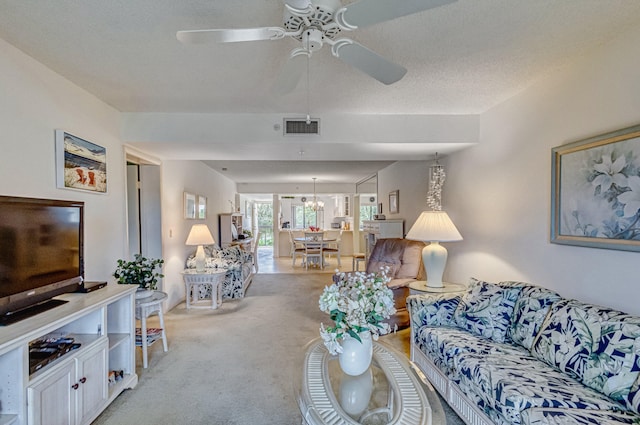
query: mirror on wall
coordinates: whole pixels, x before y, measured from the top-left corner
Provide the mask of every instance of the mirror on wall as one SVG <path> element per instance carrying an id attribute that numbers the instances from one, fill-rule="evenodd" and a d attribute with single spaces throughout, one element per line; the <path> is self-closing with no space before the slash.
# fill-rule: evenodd
<path id="1" fill-rule="evenodd" d="M 374 175 L 363 180 L 357 183 L 356 184 L 356 194 L 377 194 L 377 182 L 378 184 L 377 174 Z"/>

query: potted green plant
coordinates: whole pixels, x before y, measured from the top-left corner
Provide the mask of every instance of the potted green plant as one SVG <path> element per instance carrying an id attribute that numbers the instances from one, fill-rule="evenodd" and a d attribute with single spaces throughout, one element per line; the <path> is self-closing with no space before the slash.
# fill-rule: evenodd
<path id="1" fill-rule="evenodd" d="M 121 259 L 117 260 L 117 267 L 113 275 L 117 280 L 117 284 L 135 284 L 139 286 L 136 298 L 142 298 L 150 294 L 150 292 L 157 289 L 157 283 L 159 278 L 165 277 L 158 268 L 164 263 L 164 259 L 151 259 L 144 257 L 140 254 L 136 254 L 133 261 L 127 261 Z"/>

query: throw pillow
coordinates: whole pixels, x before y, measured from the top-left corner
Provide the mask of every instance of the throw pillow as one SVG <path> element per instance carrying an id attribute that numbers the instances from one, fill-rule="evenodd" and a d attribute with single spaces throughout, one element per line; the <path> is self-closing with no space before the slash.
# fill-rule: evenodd
<path id="1" fill-rule="evenodd" d="M 411 305 L 410 311 L 412 312 L 411 317 L 414 329 L 418 329 L 423 326 L 451 326 L 454 312 L 460 301 L 460 297 L 456 296 L 452 297 L 448 294 L 441 294 L 437 295 L 431 295 L 427 297 L 411 297 L 407 299 L 407 306 Z"/>
<path id="2" fill-rule="evenodd" d="M 522 288 L 506 288 L 487 282 L 471 279 L 469 291 L 463 296 L 454 313 L 454 320 L 458 327 L 479 336 L 485 337 L 500 343 L 505 342 L 507 330 L 509 327 L 515 303 Z"/>
<path id="3" fill-rule="evenodd" d="M 560 300 L 562 298 L 556 292 L 537 286 L 529 284 L 523 284 L 522 291 L 516 302 L 510 328 L 508 332 L 508 337 L 514 342 L 530 350 L 534 339 L 540 329 L 552 303 Z M 502 281 L 499 285 L 504 286 Z"/>
<path id="4" fill-rule="evenodd" d="M 552 305 L 549 315 L 534 342 L 531 351 L 534 356 L 552 366 L 574 377 L 586 385 L 633 409 L 637 412 L 640 410 L 640 399 L 637 395 L 638 387 L 634 384 L 640 374 L 640 317 L 630 315 L 605 307 L 585 303 L 575 300 L 563 300 Z"/>

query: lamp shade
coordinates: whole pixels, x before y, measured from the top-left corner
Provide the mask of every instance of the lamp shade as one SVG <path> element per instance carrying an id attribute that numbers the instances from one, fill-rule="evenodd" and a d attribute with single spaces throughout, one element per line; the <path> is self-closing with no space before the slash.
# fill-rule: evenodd
<path id="1" fill-rule="evenodd" d="M 207 225 L 205 224 L 196 224 L 193 225 L 186 241 L 186 245 L 210 245 L 215 243 Z"/>
<path id="2" fill-rule="evenodd" d="M 461 235 L 445 211 L 423 211 L 406 236 L 406 239 L 422 241 L 435 241 L 444 242 L 459 241 L 463 239 Z"/>

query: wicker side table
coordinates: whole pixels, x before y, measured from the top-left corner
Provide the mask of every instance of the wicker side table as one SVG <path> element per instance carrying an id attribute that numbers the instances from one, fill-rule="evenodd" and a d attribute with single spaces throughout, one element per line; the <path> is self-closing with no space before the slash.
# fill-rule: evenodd
<path id="1" fill-rule="evenodd" d="M 194 308 L 204 308 L 217 309 L 222 303 L 222 283 L 228 270 L 218 269 L 209 269 L 199 272 L 194 269 L 188 269 L 182 272 L 186 293 L 186 304 L 187 310 Z M 205 298 L 210 290 L 210 304 L 201 303 Z"/>

